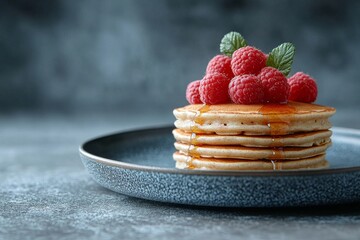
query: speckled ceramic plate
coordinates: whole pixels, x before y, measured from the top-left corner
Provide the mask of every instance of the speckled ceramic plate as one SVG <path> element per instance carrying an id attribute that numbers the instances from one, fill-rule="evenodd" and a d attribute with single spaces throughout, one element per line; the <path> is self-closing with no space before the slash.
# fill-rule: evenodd
<path id="1" fill-rule="evenodd" d="M 341 204 L 353 202 L 360 202 L 360 131 L 352 129 L 334 128 L 333 145 L 327 152 L 327 158 L 331 165 L 329 169 L 304 171 L 207 171 L 181 170 L 174 168 L 175 163 L 172 157 L 174 150 L 173 144 L 174 140 L 171 131 L 174 127 L 167 127 L 124 132 L 98 138 L 85 143 L 79 148 L 82 162 L 90 174 L 100 185 L 117 192 L 135 197 L 152 200 L 173 203 L 208 206 L 241 207 L 279 207 Z"/>

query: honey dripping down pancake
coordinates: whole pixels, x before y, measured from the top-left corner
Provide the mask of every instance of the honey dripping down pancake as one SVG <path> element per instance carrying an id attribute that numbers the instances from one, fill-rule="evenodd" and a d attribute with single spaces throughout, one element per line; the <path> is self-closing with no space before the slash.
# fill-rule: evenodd
<path id="1" fill-rule="evenodd" d="M 316 100 L 318 91 L 316 82 L 311 76 L 301 72 L 297 72 L 288 78 L 295 53 L 295 46 L 288 42 L 281 44 L 273 49 L 267 54 L 247 43 L 241 34 L 236 32 L 230 32 L 223 37 L 220 44 L 220 54 L 215 56 L 209 61 L 203 79 L 193 81 L 188 84 L 186 90 L 186 98 L 190 105 L 173 110 L 176 119 L 173 134 L 176 141 L 174 145 L 177 151 L 173 156 L 177 168 L 223 170 L 269 170 L 269 165 L 273 170 L 286 169 L 311 169 L 327 167 L 328 163 L 325 158 L 326 149 L 331 145 L 331 124 L 328 119 L 336 112 L 334 108 L 313 104 Z"/>

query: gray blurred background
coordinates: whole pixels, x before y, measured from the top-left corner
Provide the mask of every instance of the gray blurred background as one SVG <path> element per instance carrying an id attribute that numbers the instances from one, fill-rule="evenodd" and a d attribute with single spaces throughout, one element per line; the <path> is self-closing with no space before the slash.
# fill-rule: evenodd
<path id="1" fill-rule="evenodd" d="M 302 70 L 316 78 L 319 86 L 318 103 L 336 107 L 339 111 L 332 119 L 334 126 L 360 128 L 360 0 L 306 0 L 289 1 L 281 0 L 92 0 L 0 0 L 0 239 L 119 239 L 130 238 L 165 239 L 203 236 L 214 239 L 226 232 L 224 240 L 234 236 L 253 239 L 267 238 L 271 239 L 300 238 L 306 233 L 309 239 L 359 239 L 359 206 L 321 208 L 317 211 L 265 209 L 215 209 L 184 207 L 153 203 L 115 194 L 100 187 L 85 170 L 79 159 L 78 146 L 88 139 L 119 131 L 170 124 L 174 121 L 172 109 L 186 104 L 185 89 L 189 82 L 202 78 L 208 61 L 219 52 L 219 43 L 223 35 L 231 31 L 237 31 L 244 35 L 248 43 L 268 52 L 276 46 L 286 41 L 292 41 L 297 48 L 292 74 Z M 333 149 L 329 160 L 335 160 L 337 150 L 347 151 L 347 144 L 359 144 L 358 138 L 337 136 L 337 144 L 345 143 Z M 138 157 L 154 146 L 132 146 L 136 141 L 131 140 L 129 146 L 140 151 Z M 147 157 L 150 167 L 158 165 L 156 156 Z M 355 158 L 342 166 L 357 163 Z M 279 224 L 286 227 L 277 232 Z M 189 218 L 195 225 L 188 226 Z M 110 148 L 104 145 L 104 153 Z M 355 153 L 349 152 L 349 159 Z M 174 164 L 171 155 L 168 160 Z"/>
<path id="2" fill-rule="evenodd" d="M 213 1 L 197 0 L 193 1 L 169 0 L 158 0 L 154 1 L 138 0 L 121 1 L 117 0 L 82 0 L 78 1 L 64 0 L 42 1 L 16 0 L 2 0 L 0 10 L 0 114 L 37 114 L 50 113 L 67 115 L 80 114 L 112 114 L 116 113 L 128 115 L 141 113 L 145 115 L 158 114 L 170 120 L 172 108 L 186 104 L 185 95 L 186 85 L 191 81 L 202 78 L 208 61 L 218 53 L 219 43 L 224 34 L 233 30 L 242 33 L 249 43 L 267 52 L 282 42 L 289 41 L 293 42 L 297 48 L 292 74 L 298 71 L 304 71 L 316 78 L 319 86 L 318 103 L 336 107 L 342 118 L 350 117 L 353 112 L 359 112 L 360 96 L 360 1 L 309 0 L 301 1 L 233 0 Z M 334 122 L 341 125 L 341 119 L 337 116 Z"/>

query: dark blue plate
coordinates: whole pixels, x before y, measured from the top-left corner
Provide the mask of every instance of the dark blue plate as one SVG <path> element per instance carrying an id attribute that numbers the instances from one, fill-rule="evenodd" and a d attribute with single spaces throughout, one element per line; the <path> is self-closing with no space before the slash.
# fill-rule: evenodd
<path id="1" fill-rule="evenodd" d="M 333 129 L 333 146 L 327 151 L 327 158 L 330 163 L 330 168 L 322 170 L 292 171 L 214 171 L 182 170 L 176 169 L 172 155 L 175 150 L 173 146 L 174 139 L 171 133 L 172 127 L 139 130 L 119 133 L 91 140 L 83 144 L 80 148 L 80 153 L 83 164 L 96 182 L 105 187 L 114 191 L 131 196 L 151 200 L 174 203 L 208 206 L 241 207 L 279 207 L 339 204 L 354 202 L 360 202 L 360 130 L 337 128 Z"/>

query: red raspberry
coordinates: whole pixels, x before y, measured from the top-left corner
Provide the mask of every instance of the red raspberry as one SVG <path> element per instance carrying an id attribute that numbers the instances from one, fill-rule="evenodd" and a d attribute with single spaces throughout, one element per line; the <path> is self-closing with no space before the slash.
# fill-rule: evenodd
<path id="1" fill-rule="evenodd" d="M 290 86 L 289 100 L 310 103 L 315 101 L 317 97 L 317 85 L 314 79 L 312 78 L 308 75 L 302 72 L 298 72 L 288 79 L 288 82 Z"/>
<path id="2" fill-rule="evenodd" d="M 230 80 L 225 75 L 217 73 L 212 73 L 214 74 L 206 74 L 204 78 L 201 80 L 199 90 L 200 94 L 200 98 L 203 103 L 210 104 L 217 104 L 226 103 L 230 101 L 228 93 L 228 87 Z"/>
<path id="3" fill-rule="evenodd" d="M 259 50 L 255 48 L 250 46 L 246 46 L 239 49 L 234 52 L 232 56 L 231 65 L 232 70 L 235 75 L 249 74 L 253 74 L 257 75 L 261 70 L 262 68 L 266 66 L 266 56 L 264 53 Z"/>
<path id="4" fill-rule="evenodd" d="M 210 60 L 207 66 L 206 73 L 219 73 L 223 74 L 229 78 L 230 79 L 231 79 L 235 76 L 234 75 L 231 68 L 231 58 L 227 56 L 223 55 L 217 55 Z"/>
<path id="5" fill-rule="evenodd" d="M 288 99 L 289 91 L 289 85 L 287 79 L 279 70 L 272 67 L 266 67 L 261 70 L 261 71 L 258 76 L 261 82 L 264 87 L 265 95 L 265 99 L 267 102 L 274 103 L 286 103 Z"/>
<path id="6" fill-rule="evenodd" d="M 187 101 L 191 104 L 200 104 L 203 102 L 200 99 L 199 88 L 200 84 L 200 80 L 196 80 L 188 84 L 186 91 L 186 97 Z"/>
<path id="7" fill-rule="evenodd" d="M 229 93 L 230 97 L 234 103 L 241 104 L 252 104 L 263 103 L 264 101 L 264 90 L 262 85 L 258 78 L 254 75 L 242 75 L 240 76 L 235 76 L 231 81 L 229 85 Z"/>

